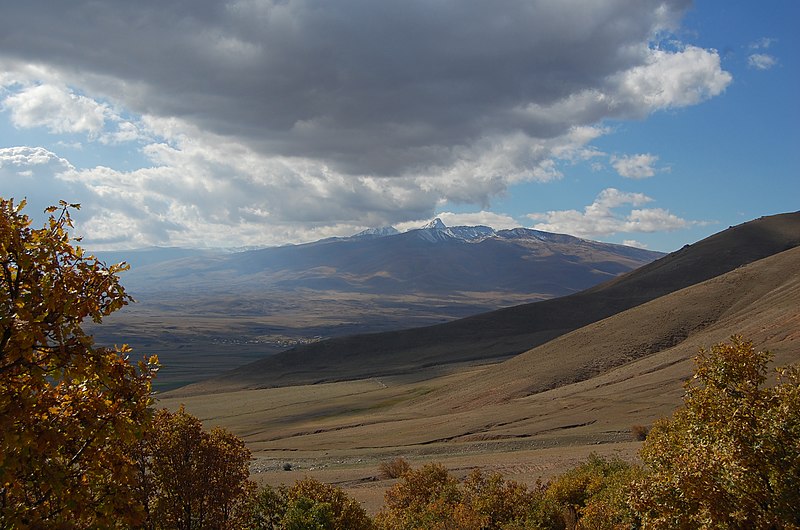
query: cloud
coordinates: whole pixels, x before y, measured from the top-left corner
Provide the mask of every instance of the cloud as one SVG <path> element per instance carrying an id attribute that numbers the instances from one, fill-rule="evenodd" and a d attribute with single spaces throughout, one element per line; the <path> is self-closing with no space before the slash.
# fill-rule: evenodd
<path id="1" fill-rule="evenodd" d="M 768 49 L 778 40 L 774 38 L 764 37 L 750 43 L 749 48 L 754 50 L 761 49 Z"/>
<path id="2" fill-rule="evenodd" d="M 618 233 L 668 231 L 686 228 L 694 223 L 680 218 L 666 210 L 659 208 L 632 208 L 627 214 L 617 211 L 622 207 L 626 206 L 640 207 L 654 200 L 641 193 L 622 192 L 614 188 L 607 188 L 600 192 L 592 204 L 585 207 L 583 212 L 575 210 L 566 210 L 529 214 L 530 219 L 541 222 L 534 224 L 533 228 L 540 230 L 574 235 L 580 237 L 589 237 L 606 236 Z"/>
<path id="3" fill-rule="evenodd" d="M 435 217 L 440 218 L 445 225 L 449 227 L 458 226 L 475 226 L 479 225 L 492 227 L 497 230 L 508 229 L 519 227 L 520 223 L 511 216 L 488 211 L 480 211 L 465 213 L 443 212 L 437 213 Z M 400 231 L 404 231 L 418 228 L 432 221 L 432 217 L 431 219 L 417 220 L 399 224 L 395 227 Z"/>
<path id="4" fill-rule="evenodd" d="M 4 198 L 13 198 L 19 201 L 25 198 L 29 204 L 25 212 L 39 224 L 46 218 L 42 214 L 45 208 L 57 204 L 61 198 L 70 202 L 78 202 L 85 196 L 84 192 L 59 179 L 58 175 L 75 169 L 69 161 L 44 148 L 19 146 L 15 147 L 0 148 L 0 189 Z"/>
<path id="5" fill-rule="evenodd" d="M 0 26 L 4 39 L 0 60 L 3 107 L 18 128 L 43 127 L 55 134 L 83 134 L 91 142 L 114 145 L 132 143 L 150 165 L 126 170 L 109 160 L 108 167 L 82 167 L 66 172 L 59 181 L 87 194 L 84 202 L 98 204 L 85 228 L 103 241 L 121 242 L 127 237 L 139 244 L 204 244 L 296 241 L 358 228 L 429 218 L 441 204 L 472 204 L 486 211 L 492 200 L 520 182 L 548 182 L 562 178 L 562 164 L 589 160 L 599 155 L 590 142 L 609 131 L 600 125 L 607 119 L 641 118 L 660 110 L 697 104 L 722 92 L 731 80 L 715 51 L 685 45 L 664 50 L 660 39 L 678 26 L 689 0 L 509 1 L 500 9 L 491 2 L 364 1 L 272 0 L 196 0 L 188 10 L 181 4 L 82 0 L 67 4 L 30 0 L 5 6 Z M 104 233 L 102 219 L 125 228 Z M 646 172 L 646 162 L 628 173 Z"/>
<path id="6" fill-rule="evenodd" d="M 622 244 L 626 246 L 628 246 L 636 248 L 647 249 L 648 245 L 632 239 L 625 239 Z"/>
<path id="7" fill-rule="evenodd" d="M 777 59 L 771 55 L 758 53 L 759 54 L 751 54 L 748 58 L 748 66 L 755 69 L 760 70 L 768 70 L 772 68 L 778 64 Z"/>
<path id="8" fill-rule="evenodd" d="M 634 179 L 641 179 L 651 177 L 655 175 L 656 169 L 653 167 L 658 160 L 658 156 L 647 153 L 635 155 L 615 157 L 614 155 L 611 159 L 611 164 L 621 177 Z"/>
<path id="9" fill-rule="evenodd" d="M 10 111 L 12 123 L 19 128 L 46 127 L 53 133 L 85 133 L 91 136 L 96 136 L 103 128 L 109 110 L 107 106 L 100 104 L 89 98 L 73 94 L 52 85 L 40 85 L 25 88 L 13 95 L 7 97 L 2 101 L 3 109 Z"/>

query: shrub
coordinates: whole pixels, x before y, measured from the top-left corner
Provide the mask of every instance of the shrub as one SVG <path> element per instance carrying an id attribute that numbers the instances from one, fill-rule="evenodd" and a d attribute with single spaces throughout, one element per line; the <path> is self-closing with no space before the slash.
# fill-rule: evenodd
<path id="1" fill-rule="evenodd" d="M 351 498 L 340 488 L 324 483 L 312 478 L 306 478 L 295 483 L 286 493 L 287 505 L 286 514 L 283 521 L 284 525 L 299 525 L 304 521 L 308 524 L 308 528 L 366 530 L 373 528 L 372 522 L 366 512 L 357 501 Z M 307 528 L 304 526 L 293 526 L 293 528 Z"/>
<path id="2" fill-rule="evenodd" d="M 386 504 L 376 518 L 376 525 L 383 529 L 438 529 L 459 530 L 488 529 L 563 528 L 563 522 L 558 512 L 558 507 L 544 496 L 545 487 L 539 484 L 533 489 L 512 481 L 505 481 L 500 474 L 486 475 L 474 470 L 461 485 L 442 465 L 429 463 L 421 468 L 404 474 L 401 481 L 387 491 L 385 496 Z"/>
<path id="3" fill-rule="evenodd" d="M 384 461 L 379 464 L 379 471 L 382 477 L 389 479 L 394 479 L 399 478 L 407 472 L 411 470 L 411 466 L 402 457 L 398 457 L 390 461 Z"/>
<path id="4" fill-rule="evenodd" d="M 751 342 L 734 335 L 729 342 L 716 345 L 709 351 L 701 350 L 695 361 L 695 374 L 686 384 L 685 404 L 670 417 L 655 423 L 640 455 L 652 472 L 638 483 L 631 502 L 648 528 L 781 528 L 800 527 L 800 371 L 797 366 L 778 370 L 778 385 L 772 388 L 763 388 L 771 353 L 755 350 Z"/>
<path id="5" fill-rule="evenodd" d="M 285 486 L 273 487 L 265 485 L 257 489 L 252 490 L 248 499 L 246 513 L 248 518 L 246 527 L 252 530 L 281 530 L 283 526 L 282 522 L 286 514 L 288 501 L 287 496 L 288 490 Z"/>

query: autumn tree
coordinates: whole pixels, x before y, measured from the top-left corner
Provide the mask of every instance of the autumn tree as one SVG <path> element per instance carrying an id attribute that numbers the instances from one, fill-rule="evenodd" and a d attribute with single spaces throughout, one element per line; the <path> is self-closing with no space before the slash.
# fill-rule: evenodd
<path id="1" fill-rule="evenodd" d="M 669 418 L 656 422 L 643 447 L 641 457 L 650 469 L 649 476 L 635 484 L 632 500 L 645 528 L 800 528 L 800 386 L 800 371 L 797 366 L 778 369 L 776 386 L 765 387 L 771 353 L 755 350 L 751 341 L 735 336 L 729 342 L 716 345 L 710 351 L 702 350 L 697 357 L 695 375 L 687 382 L 684 405 Z"/>
<path id="2" fill-rule="evenodd" d="M 32 229 L 30 218 L 22 212 L 26 202 L 0 199 L 0 528 L 109 528 L 137 524 L 143 519 L 142 505 L 131 501 L 137 471 L 131 451 L 151 418 L 151 378 L 157 368 L 157 358 L 132 365 L 127 347 L 98 347 L 82 327 L 87 321 L 98 322 L 131 301 L 116 277 L 125 265 L 106 266 L 75 245 L 68 232 L 72 225 L 70 210 L 79 206 L 66 204 L 48 209 L 49 219 L 42 229 Z"/>
<path id="3" fill-rule="evenodd" d="M 181 408 L 174 413 L 164 409 L 157 412 L 141 452 L 142 462 L 140 475 L 143 486 L 141 494 L 149 515 L 148 526 L 154 528 L 185 530 L 227 528 L 237 527 L 245 515 L 245 504 L 254 485 L 249 481 L 250 452 L 243 441 L 225 429 L 217 427 L 205 432 L 201 421 Z"/>

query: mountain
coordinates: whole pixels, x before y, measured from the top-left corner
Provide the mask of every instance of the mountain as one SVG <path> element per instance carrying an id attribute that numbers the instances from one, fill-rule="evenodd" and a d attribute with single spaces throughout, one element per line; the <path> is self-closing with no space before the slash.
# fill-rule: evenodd
<path id="1" fill-rule="evenodd" d="M 392 226 L 387 227 L 383 227 L 367 229 L 351 237 L 356 238 L 367 238 L 384 237 L 398 234 L 400 232 Z"/>
<path id="2" fill-rule="evenodd" d="M 800 211 L 758 219 L 726 230 L 603 284 L 572 295 L 499 310 L 440 325 L 410 330 L 337 338 L 292 349 L 235 370 L 217 378 L 183 389 L 185 394 L 224 391 L 240 388 L 259 388 L 367 378 L 380 376 L 417 374 L 423 378 L 446 372 L 463 363 L 481 363 L 509 358 L 547 343 L 567 333 L 693 285 L 721 276 L 745 265 L 800 246 Z M 672 331 L 643 352 L 654 353 L 683 341 L 694 328 L 666 328 Z M 713 296 L 705 304 L 688 307 L 699 315 L 713 314 Z M 647 326 L 657 324 L 644 319 L 642 323 L 642 335 L 648 331 Z M 612 365 L 616 362 L 595 358 L 595 363 Z M 559 382 L 555 379 L 541 385 L 544 389 Z M 552 362 L 559 363 L 559 357 L 551 357 Z"/>
<path id="3" fill-rule="evenodd" d="M 535 299 L 564 295 L 592 286 L 649 262 L 664 254 L 645 250 L 524 229 L 495 231 L 485 226 L 448 228 L 437 219 L 421 229 L 400 233 L 391 227 L 365 231 L 348 238 L 333 238 L 308 244 L 259 249 L 245 252 L 193 255 L 189 254 L 173 260 L 139 260 L 139 255 L 134 253 L 132 270 L 124 276 L 125 285 L 133 292 L 141 294 L 168 291 L 233 292 L 267 288 L 283 290 L 311 289 L 384 294 L 415 293 L 504 292 L 528 295 Z"/>

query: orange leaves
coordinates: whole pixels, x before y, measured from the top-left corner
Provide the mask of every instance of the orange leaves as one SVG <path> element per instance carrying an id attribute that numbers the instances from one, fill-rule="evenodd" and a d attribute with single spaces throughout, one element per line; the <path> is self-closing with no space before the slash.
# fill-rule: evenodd
<path id="1" fill-rule="evenodd" d="M 47 209 L 52 214 L 44 229 L 32 230 L 30 219 L 22 213 L 24 201 L 16 206 L 13 201 L 0 199 L 0 433 L 0 499 L 0 525 L 22 528 L 59 527 L 114 527 L 141 520 L 141 506 L 129 501 L 135 474 L 130 448 L 151 418 L 150 381 L 157 368 L 157 360 L 132 365 L 127 359 L 128 351 L 96 347 L 91 336 L 85 334 L 81 325 L 87 317 L 97 322 L 129 301 L 115 274 L 123 268 L 108 267 L 73 246 L 68 231 L 72 226 L 69 210 L 78 206 L 61 202 L 60 206 Z"/>
<path id="2" fill-rule="evenodd" d="M 151 521 L 157 528 L 194 529 L 231 527 L 242 508 L 250 492 L 249 474 L 250 452 L 241 440 L 226 430 L 218 427 L 208 432 L 203 430 L 201 422 L 182 408 L 173 414 L 165 409 L 157 413 L 139 454 L 140 469 L 141 499 L 151 515 Z"/>

